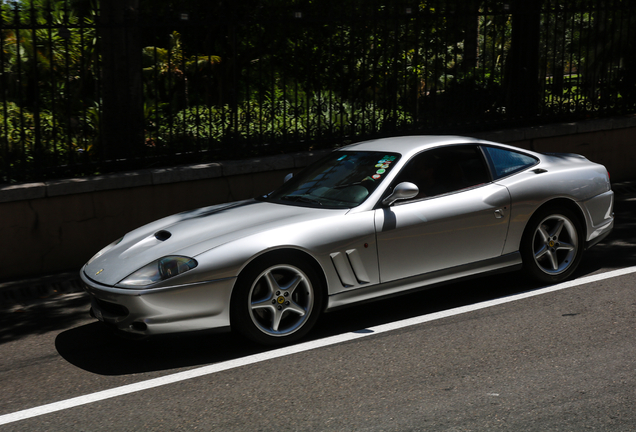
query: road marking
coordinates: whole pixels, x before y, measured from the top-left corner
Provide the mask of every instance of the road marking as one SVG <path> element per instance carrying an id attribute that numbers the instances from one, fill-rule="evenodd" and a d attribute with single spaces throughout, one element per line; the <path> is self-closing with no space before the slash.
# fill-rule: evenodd
<path id="1" fill-rule="evenodd" d="M 636 266 L 590 276 L 519 294 L 447 310 L 347 333 L 266 352 L 173 374 L 69 399 L 0 416 L 0 425 L 6 424 L 120 396 L 224 371 L 311 350 L 403 328 L 470 312 L 578 286 L 629 274 L 636 272 Z"/>

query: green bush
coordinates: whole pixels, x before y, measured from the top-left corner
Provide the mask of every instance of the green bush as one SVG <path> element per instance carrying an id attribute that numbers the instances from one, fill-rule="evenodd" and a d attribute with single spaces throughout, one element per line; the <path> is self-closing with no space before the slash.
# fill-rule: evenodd
<path id="1" fill-rule="evenodd" d="M 93 152 L 94 145 L 97 135 L 97 128 L 99 117 L 97 108 L 88 108 L 82 117 L 76 116 L 64 119 L 46 110 L 34 113 L 11 102 L 6 102 L 0 112 L 0 167 L 8 167 L 8 171 L 22 175 L 36 169 L 34 165 L 36 161 L 43 166 L 53 166 L 73 163 L 83 153 L 89 154 Z M 11 173 L 3 173 L 0 181 L 11 181 Z"/>
<path id="2" fill-rule="evenodd" d="M 293 101 L 283 97 L 247 101 L 238 105 L 235 113 L 228 105 L 219 107 L 211 106 L 196 106 L 180 111 L 169 120 L 164 118 L 158 127 L 153 140 L 164 145 L 174 141 L 183 142 L 222 142 L 225 138 L 260 139 L 266 142 L 276 142 L 285 138 L 296 138 L 306 140 L 314 140 L 327 136 L 352 136 L 377 133 L 389 128 L 406 125 L 412 122 L 410 115 L 404 111 L 384 109 L 369 103 L 361 105 L 343 101 L 333 94 L 325 92 L 305 100 Z"/>

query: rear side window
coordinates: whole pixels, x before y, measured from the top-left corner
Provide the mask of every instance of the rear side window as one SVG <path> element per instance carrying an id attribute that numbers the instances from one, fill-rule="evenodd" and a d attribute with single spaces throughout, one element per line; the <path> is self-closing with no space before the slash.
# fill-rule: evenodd
<path id="1" fill-rule="evenodd" d="M 518 172 L 535 165 L 538 161 L 537 159 L 528 155 L 510 150 L 493 147 L 484 146 L 483 148 L 493 172 L 495 179 L 498 179 Z"/>

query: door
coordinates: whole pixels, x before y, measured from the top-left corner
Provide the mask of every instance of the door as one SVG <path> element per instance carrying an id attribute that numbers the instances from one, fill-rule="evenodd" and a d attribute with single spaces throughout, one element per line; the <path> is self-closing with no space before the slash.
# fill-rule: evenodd
<path id="1" fill-rule="evenodd" d="M 381 283 L 425 273 L 436 271 L 500 256 L 505 243 L 509 221 L 510 197 L 506 188 L 495 184 L 490 184 L 473 189 L 423 200 L 406 203 L 376 210 L 376 224 L 378 255 Z"/>
<path id="2" fill-rule="evenodd" d="M 410 181 L 418 186 L 420 194 L 411 200 L 395 203 L 391 206 L 377 209 L 375 215 L 380 281 L 385 282 L 454 267 L 501 256 L 507 235 L 510 211 L 510 196 L 507 188 L 492 183 L 489 171 L 479 145 L 459 145 L 428 150 L 413 157 L 399 175 L 393 186 L 403 181 Z"/>

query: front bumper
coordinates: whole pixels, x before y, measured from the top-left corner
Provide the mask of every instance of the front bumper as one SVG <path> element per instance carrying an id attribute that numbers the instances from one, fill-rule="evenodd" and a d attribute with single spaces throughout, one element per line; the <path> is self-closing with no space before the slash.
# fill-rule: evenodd
<path id="1" fill-rule="evenodd" d="M 82 269 L 80 273 L 84 288 L 90 296 L 93 313 L 99 320 L 121 331 L 141 336 L 213 329 L 218 328 L 228 328 L 230 324 L 229 308 L 232 291 L 236 278 L 229 278 L 185 285 L 153 289 L 139 290 L 117 288 L 101 285 L 88 278 Z"/>

